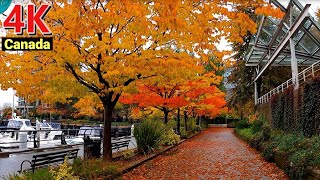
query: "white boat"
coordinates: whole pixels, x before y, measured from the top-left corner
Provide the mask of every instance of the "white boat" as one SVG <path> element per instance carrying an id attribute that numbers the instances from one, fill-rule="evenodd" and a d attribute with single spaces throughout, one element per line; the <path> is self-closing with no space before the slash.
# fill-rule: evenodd
<path id="1" fill-rule="evenodd" d="M 36 123 L 36 127 L 39 126 L 40 132 L 40 140 L 53 140 L 60 139 L 62 134 L 62 131 L 60 129 L 56 129 L 51 126 L 46 120 L 44 120 L 41 122 L 40 123 L 37 119 Z"/>
<path id="2" fill-rule="evenodd" d="M 6 130 L 1 133 L 0 140 L 0 147 L 3 148 L 22 148 L 20 147 L 26 148 L 26 142 L 29 141 L 33 141 L 34 137 L 36 140 L 38 139 L 37 134 L 35 138 L 33 132 L 33 131 L 40 130 L 39 135 L 40 141 L 47 140 L 47 142 L 61 138 L 62 131 L 60 129 L 56 129 L 51 126 L 45 119 L 42 123 L 37 120 L 36 124 L 36 128 L 35 128 L 31 125 L 31 121 L 29 119 L 25 119 L 15 118 L 16 119 L 11 119 L 7 120 L 4 124 L 3 122 L 2 125 L 6 124 L 6 128 L 3 127 L 1 128 Z M 23 141 L 24 143 L 25 141 L 24 145 L 21 145 Z M 24 132 L 19 132 L 19 131 L 23 131 Z"/>
<path id="3" fill-rule="evenodd" d="M 66 143 L 69 144 L 80 144 L 84 143 L 84 138 L 88 137 L 93 140 L 100 140 L 102 136 L 103 130 L 103 128 L 101 127 L 93 127 L 83 126 L 85 127 L 80 127 L 78 134 L 75 138 L 67 139 L 66 138 Z"/>
<path id="4" fill-rule="evenodd" d="M 31 122 L 29 119 L 24 119 L 16 118 L 14 119 L 10 119 L 6 121 L 6 130 L 8 131 L 12 130 L 12 132 L 2 132 L 0 138 L 0 147 L 5 148 L 14 148 L 19 147 L 22 145 L 14 142 L 25 142 L 29 139 L 30 139 L 32 133 L 35 129 L 32 127 Z M 25 132 L 19 132 L 15 130 L 20 130 Z"/>

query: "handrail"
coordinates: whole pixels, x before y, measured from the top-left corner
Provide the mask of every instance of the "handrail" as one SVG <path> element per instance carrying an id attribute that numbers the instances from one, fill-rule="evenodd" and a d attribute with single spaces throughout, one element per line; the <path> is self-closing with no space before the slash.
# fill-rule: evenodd
<path id="1" fill-rule="evenodd" d="M 262 104 L 266 103 L 270 100 L 273 95 L 278 94 L 289 88 L 292 84 L 292 78 L 291 78 L 286 81 L 278 86 L 267 93 L 263 95 L 259 98 L 257 100 L 257 104 Z M 317 62 L 313 64 L 299 73 L 297 74 L 298 78 L 299 84 L 301 84 L 309 80 L 314 77 L 316 72 L 320 71 L 320 61 L 317 61 Z"/>

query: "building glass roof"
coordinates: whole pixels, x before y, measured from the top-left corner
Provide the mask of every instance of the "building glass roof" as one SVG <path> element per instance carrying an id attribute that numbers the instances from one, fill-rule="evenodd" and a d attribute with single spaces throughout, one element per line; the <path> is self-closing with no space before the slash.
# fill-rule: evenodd
<path id="1" fill-rule="evenodd" d="M 247 53 L 246 64 L 248 66 L 256 66 L 263 71 L 265 70 L 264 66 L 290 66 L 291 62 L 290 44 L 288 38 L 292 33 L 295 46 L 295 53 L 297 60 L 299 66 L 308 66 L 320 60 L 320 26 L 315 17 L 315 13 L 320 5 L 320 0 L 319 2 L 312 0 L 271 0 L 271 3 L 280 8 L 285 14 L 283 19 L 277 19 L 270 17 L 259 17 L 260 25 L 257 34 L 252 37 Z M 290 7 L 292 14 L 292 25 L 290 22 Z M 297 29 L 293 27 L 296 25 Z"/>

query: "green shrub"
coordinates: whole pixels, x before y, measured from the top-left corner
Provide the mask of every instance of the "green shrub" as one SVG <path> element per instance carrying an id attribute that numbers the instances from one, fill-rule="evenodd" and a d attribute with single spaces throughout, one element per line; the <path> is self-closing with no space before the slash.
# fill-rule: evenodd
<path id="1" fill-rule="evenodd" d="M 163 125 L 168 129 L 172 129 L 177 127 L 177 122 L 173 120 L 169 121 L 167 124 Z M 181 121 L 181 120 L 180 119 L 180 121 Z"/>
<path id="2" fill-rule="evenodd" d="M 31 171 L 27 171 L 20 174 L 10 175 L 9 174 L 6 178 L 5 176 L 4 179 L 11 180 L 30 180 L 28 179 L 37 180 L 55 180 L 54 175 L 50 172 L 49 168 L 42 168 L 40 169 L 36 169 L 34 173 Z"/>
<path id="3" fill-rule="evenodd" d="M 112 126 L 131 126 L 132 124 L 133 123 L 127 122 L 112 122 Z"/>
<path id="4" fill-rule="evenodd" d="M 263 142 L 264 138 L 262 132 L 257 132 L 259 133 L 254 133 L 253 137 L 250 141 L 251 148 L 252 147 L 256 149 L 259 149 L 260 146 Z M 252 132 L 253 134 L 253 131 Z"/>
<path id="5" fill-rule="evenodd" d="M 209 126 L 208 122 L 206 121 L 201 121 L 200 127 L 202 131 L 202 129 L 207 129 Z"/>
<path id="6" fill-rule="evenodd" d="M 76 158 L 73 163 L 72 166 L 73 172 L 81 178 L 79 179 L 86 179 L 90 180 L 99 179 L 97 178 L 103 179 L 108 176 L 116 174 L 118 171 L 119 165 L 115 163 L 110 162 L 106 162 L 101 159 L 86 159 Z"/>
<path id="7" fill-rule="evenodd" d="M 237 129 L 242 129 L 249 128 L 250 125 L 249 124 L 247 119 L 243 119 L 235 123 Z"/>
<path id="8" fill-rule="evenodd" d="M 134 150 L 132 149 L 127 149 L 129 150 L 125 150 L 121 152 L 123 156 L 123 158 L 127 160 L 134 156 L 135 154 Z"/>
<path id="9" fill-rule="evenodd" d="M 134 136 L 135 136 L 139 152 L 148 153 L 149 153 L 159 146 L 160 140 L 161 142 L 161 137 L 164 133 L 165 132 L 165 128 L 162 122 L 154 120 L 144 120 L 142 123 L 135 126 L 134 131 Z"/>
<path id="10" fill-rule="evenodd" d="M 180 134 L 181 132 L 180 136 L 182 139 L 186 139 L 188 137 L 188 133 L 183 126 L 180 130 Z"/>
<path id="11" fill-rule="evenodd" d="M 236 129 L 237 134 L 243 139 L 249 143 L 253 140 L 254 136 L 255 136 L 252 131 L 251 128 L 248 128 L 244 129 Z"/>
<path id="12" fill-rule="evenodd" d="M 307 138 L 300 137 L 300 140 L 295 142 L 296 144 L 296 148 L 293 152 L 292 150 L 291 153 L 288 157 L 288 159 L 290 163 L 287 169 L 286 170 L 291 178 L 294 179 L 300 179 L 305 175 L 307 167 L 320 167 L 320 154 L 319 150 L 320 146 L 320 138 L 318 135 L 317 137 Z"/>
<path id="13" fill-rule="evenodd" d="M 286 162 L 286 171 L 291 179 L 303 179 L 308 167 L 320 167 L 320 137 L 316 136 L 309 138 L 300 135 L 294 134 L 288 134 L 283 131 L 285 130 L 271 130 L 270 126 L 262 120 L 260 119 L 250 124 L 247 125 L 244 123 L 239 127 L 234 130 L 238 135 L 238 136 L 246 141 L 253 147 L 260 150 L 263 156 L 266 160 L 272 161 L 274 160 L 275 154 L 280 155 Z M 286 131 L 289 129 L 287 127 Z"/>
<path id="14" fill-rule="evenodd" d="M 196 123 L 196 119 L 194 118 L 190 118 L 187 123 L 188 128 L 188 132 L 189 130 L 192 134 L 193 133 L 197 132 L 197 128 L 198 130 Z M 188 136 L 190 134 L 189 132 Z"/>
<path id="15" fill-rule="evenodd" d="M 289 162 L 290 162 L 288 167 L 287 165 L 286 171 L 291 178 L 294 179 L 302 179 L 306 172 L 306 167 L 311 159 L 309 159 L 310 157 L 310 152 L 307 151 L 309 150 L 299 150 L 294 152 L 293 153 L 293 154 L 288 157 Z"/>
<path id="16" fill-rule="evenodd" d="M 252 130 L 254 134 L 262 131 L 263 127 L 265 123 L 265 121 L 261 118 L 259 118 L 259 119 L 252 122 L 251 125 Z"/>
<path id="17" fill-rule="evenodd" d="M 278 139 L 277 140 L 279 143 L 277 147 L 277 151 L 281 154 L 283 155 L 287 155 L 299 149 L 299 144 L 302 143 L 303 139 L 302 137 L 292 134 L 288 134 L 284 135 Z"/>
<path id="18" fill-rule="evenodd" d="M 170 129 L 166 131 L 161 137 L 161 145 L 173 145 L 178 144 L 180 140 L 180 136 L 174 133 L 173 129 Z"/>
<path id="19" fill-rule="evenodd" d="M 262 127 L 262 132 L 263 140 L 266 141 L 270 140 L 272 131 L 271 132 L 271 128 L 266 122 Z"/>
<path id="20" fill-rule="evenodd" d="M 263 149 L 262 147 L 262 155 L 266 160 L 270 161 L 274 161 L 275 151 L 275 149 L 277 145 L 276 143 L 269 141 L 268 142 L 264 142 L 262 145 Z"/>

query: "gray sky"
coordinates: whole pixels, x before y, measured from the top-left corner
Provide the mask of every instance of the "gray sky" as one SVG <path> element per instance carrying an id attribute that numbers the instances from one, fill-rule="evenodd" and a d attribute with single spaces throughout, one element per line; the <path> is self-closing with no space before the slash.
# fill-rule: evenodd
<path id="1" fill-rule="evenodd" d="M 0 90 L 0 107 L 1 107 L 5 104 L 7 103 L 11 105 L 12 105 L 13 99 L 13 90 L 10 88 L 9 90 L 5 91 Z M 19 98 L 15 97 L 15 105 L 17 105 L 17 99 Z"/>

